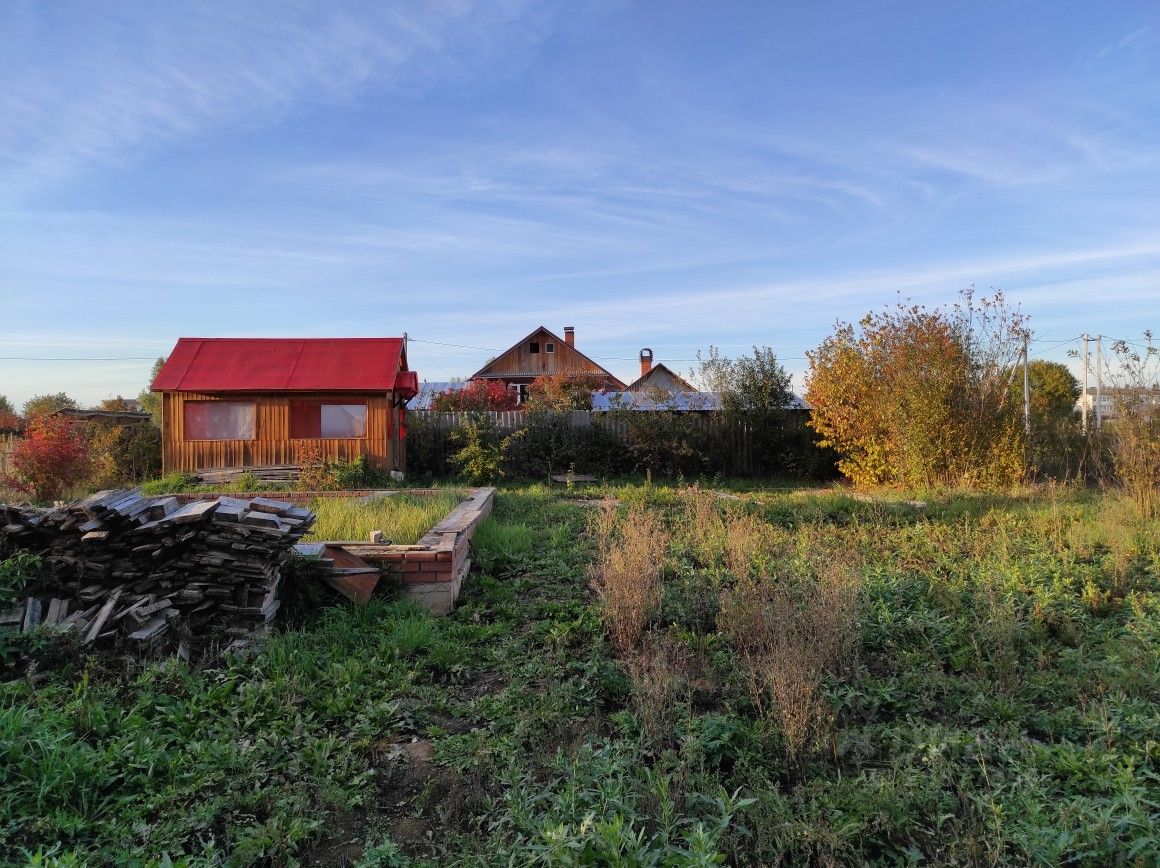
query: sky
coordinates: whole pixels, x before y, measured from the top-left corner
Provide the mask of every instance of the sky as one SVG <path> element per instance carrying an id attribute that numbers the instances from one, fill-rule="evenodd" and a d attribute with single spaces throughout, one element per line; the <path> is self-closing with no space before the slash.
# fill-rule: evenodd
<path id="1" fill-rule="evenodd" d="M 710 343 L 735 356 L 755 345 L 772 346 L 801 387 L 804 358 L 835 326 L 906 297 L 931 306 L 952 302 L 962 287 L 1000 288 L 1032 318 L 1034 356 L 1064 360 L 1081 332 L 1131 338 L 1160 323 L 1160 8 L 1156 2 L 875 2 L 530 2 L 507 0 L 340 3 L 328 2 L 77 3 L 6 0 L 0 8 L 0 392 L 18 405 L 33 394 L 66 391 L 84 404 L 142 389 L 154 360 L 182 336 L 410 336 L 410 363 L 426 381 L 465 376 L 542 323 L 557 333 L 575 325 L 577 346 L 623 379 L 632 379 L 640 347 L 680 372 Z"/>

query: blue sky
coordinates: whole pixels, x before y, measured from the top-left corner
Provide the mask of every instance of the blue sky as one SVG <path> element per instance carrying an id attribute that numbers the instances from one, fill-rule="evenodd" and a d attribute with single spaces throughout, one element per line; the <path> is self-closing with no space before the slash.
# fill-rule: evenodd
<path id="1" fill-rule="evenodd" d="M 753 344 L 772 345 L 795 373 L 834 323 L 892 302 L 898 291 L 928 305 L 950 301 L 961 286 L 1002 287 L 1031 315 L 1041 355 L 1064 359 L 1061 342 L 1084 331 L 1129 337 L 1160 324 L 1160 9 L 1156 2 L 617 2 L 211 3 L 9 3 L 0 6 L 0 346 L 0 356 L 116 359 L 92 362 L 0 360 L 0 392 L 15 400 L 63 388 L 86 403 L 142 387 L 152 359 L 183 335 L 409 335 L 427 341 L 502 349 L 539 325 L 575 325 L 579 347 L 627 378 L 643 345 L 678 369 L 710 342 L 736 354 Z M 410 360 L 426 380 L 471 374 L 491 352 L 416 342 Z"/>

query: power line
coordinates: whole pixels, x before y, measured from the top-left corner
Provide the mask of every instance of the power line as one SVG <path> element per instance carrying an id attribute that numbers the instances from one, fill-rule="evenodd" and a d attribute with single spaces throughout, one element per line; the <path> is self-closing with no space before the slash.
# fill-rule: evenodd
<path id="1" fill-rule="evenodd" d="M 425 352 L 422 347 L 417 347 L 426 359 L 442 371 L 451 380 L 456 379 L 448 371 L 436 362 Z M 408 343 L 422 343 L 412 338 L 408 337 Z"/>
<path id="2" fill-rule="evenodd" d="M 159 356 L 139 357 L 43 357 L 21 356 L 0 356 L 0 360 L 9 361 L 80 361 L 88 362 L 95 361 L 155 361 Z"/>

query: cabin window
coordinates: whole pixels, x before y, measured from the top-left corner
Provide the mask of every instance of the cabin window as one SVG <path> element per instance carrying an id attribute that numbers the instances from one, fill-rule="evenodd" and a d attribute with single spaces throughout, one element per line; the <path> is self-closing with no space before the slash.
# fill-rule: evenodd
<path id="1" fill-rule="evenodd" d="M 523 404 L 528 398 L 528 384 L 509 384 L 509 388 L 516 392 L 517 404 Z"/>
<path id="2" fill-rule="evenodd" d="M 539 354 L 539 342 L 530 342 L 530 346 L 529 350 L 531 354 Z"/>
<path id="3" fill-rule="evenodd" d="M 367 434 L 367 404 L 344 404 L 313 401 L 291 401 L 291 439 L 320 439 L 325 438 L 346 439 L 365 438 Z"/>
<path id="4" fill-rule="evenodd" d="M 226 440 L 253 440 L 255 436 L 256 406 L 253 402 L 201 401 L 186 401 L 183 408 L 184 418 L 184 440 L 189 441 Z"/>
<path id="5" fill-rule="evenodd" d="M 550 342 L 545 344 L 545 352 L 549 354 L 555 353 L 555 344 Z"/>

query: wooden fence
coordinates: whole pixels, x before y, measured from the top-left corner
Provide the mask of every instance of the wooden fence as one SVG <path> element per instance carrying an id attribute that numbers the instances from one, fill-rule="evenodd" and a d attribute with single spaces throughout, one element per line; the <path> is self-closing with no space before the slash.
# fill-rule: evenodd
<path id="1" fill-rule="evenodd" d="M 706 456 L 710 472 L 733 477 L 755 476 L 759 470 L 754 447 L 754 432 L 748 424 L 727 419 L 711 412 L 685 415 L 684 420 L 696 428 L 713 447 Z M 471 419 L 487 417 L 503 437 L 526 427 L 528 415 L 520 411 L 490 411 L 456 412 L 412 411 L 408 416 L 408 427 L 421 430 L 426 449 L 436 462 L 445 465 L 455 448 L 449 437 L 450 433 Z M 627 414 L 579 410 L 568 411 L 569 420 L 573 429 L 588 429 L 596 425 L 616 439 L 624 443 L 628 437 L 630 420 Z M 793 414 L 794 425 L 804 425 L 804 414 Z M 585 468 L 592 471 L 600 468 Z"/>

